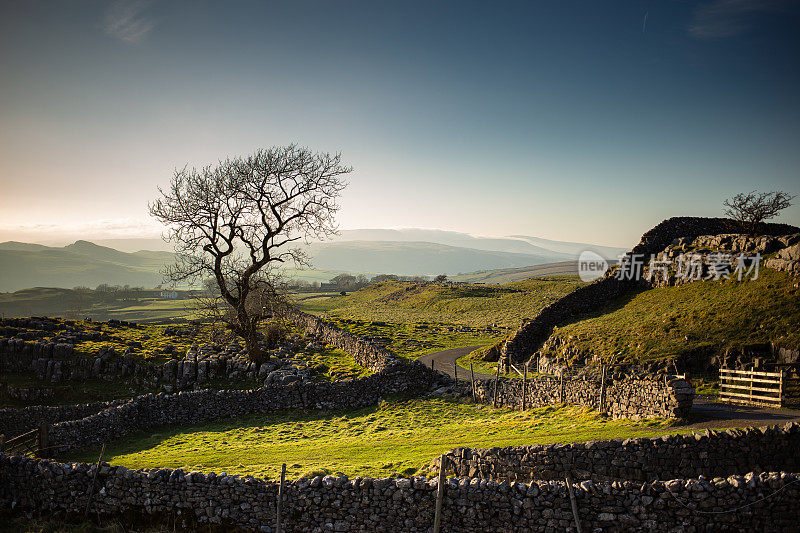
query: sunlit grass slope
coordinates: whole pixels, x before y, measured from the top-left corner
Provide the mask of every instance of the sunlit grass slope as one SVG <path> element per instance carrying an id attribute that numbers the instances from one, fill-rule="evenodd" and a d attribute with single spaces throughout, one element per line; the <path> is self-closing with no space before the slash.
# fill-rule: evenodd
<path id="1" fill-rule="evenodd" d="M 380 407 L 329 413 L 288 412 L 270 415 L 259 415 L 190 426 L 173 426 L 144 432 L 106 446 L 106 457 L 109 462 L 133 468 L 151 468 L 162 467 L 274 477 L 278 474 L 281 463 L 286 462 L 289 478 L 296 478 L 313 473 L 343 473 L 349 476 L 387 476 L 395 474 L 412 475 L 440 454 L 457 446 L 488 447 L 655 435 L 675 431 L 666 420 L 633 421 L 604 419 L 595 412 L 575 407 L 548 407 L 522 412 L 439 399 L 413 399 L 386 402 Z M 96 461 L 99 450 L 90 449 L 68 460 Z"/>
<path id="2" fill-rule="evenodd" d="M 304 310 L 333 317 L 402 323 L 428 322 L 454 324 L 480 327 L 494 324 L 502 326 L 518 327 L 524 319 L 533 317 L 545 306 L 584 284 L 575 276 L 544 276 L 502 285 L 479 285 L 457 286 L 430 283 L 386 282 L 375 284 L 345 296 L 308 299 L 301 302 Z"/>
<path id="3" fill-rule="evenodd" d="M 654 360 L 670 358 L 689 351 L 705 347 L 725 348 L 757 343 L 773 342 L 780 346 L 800 347 L 800 290 L 797 279 L 787 274 L 762 268 L 758 280 L 732 281 L 700 281 L 676 287 L 658 288 L 641 292 L 631 298 L 609 306 L 596 315 L 559 328 L 557 334 L 579 348 L 598 355 L 608 360 Z"/>

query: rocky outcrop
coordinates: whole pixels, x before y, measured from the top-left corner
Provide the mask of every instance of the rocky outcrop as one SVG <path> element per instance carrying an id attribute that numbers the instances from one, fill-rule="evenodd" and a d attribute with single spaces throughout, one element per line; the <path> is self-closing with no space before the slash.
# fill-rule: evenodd
<path id="1" fill-rule="evenodd" d="M 645 270 L 644 276 L 653 287 L 674 286 L 709 279 L 727 279 L 746 280 L 757 276 L 760 268 L 765 267 L 795 273 L 800 272 L 800 233 L 780 236 L 760 236 L 754 237 L 738 234 L 702 235 L 693 239 L 679 238 L 656 255 Z M 766 255 L 775 253 L 775 257 L 755 264 Z"/>
<path id="2" fill-rule="evenodd" d="M 620 280 L 611 275 L 607 276 L 575 291 L 544 308 L 536 317 L 525 323 L 503 343 L 499 351 L 499 358 L 501 365 L 506 370 L 509 363 L 518 362 L 528 359 L 537 351 L 550 335 L 555 327 L 579 316 L 600 309 L 623 296 L 639 289 L 646 289 L 649 285 L 646 281 Z M 645 265 L 657 254 L 663 251 L 678 239 L 692 241 L 701 236 L 712 238 L 718 235 L 729 234 L 735 227 L 734 221 L 722 218 L 674 217 L 664 221 L 645 233 L 638 244 L 627 254 L 641 259 Z M 760 228 L 762 234 L 769 236 L 784 236 L 800 234 L 800 228 L 784 224 L 762 224 Z M 764 242 L 777 242 L 776 240 L 765 237 Z"/>
<path id="3" fill-rule="evenodd" d="M 798 243 L 780 250 L 773 258 L 767 259 L 765 263 L 766 266 L 775 270 L 789 272 L 795 275 L 800 275 L 800 243 Z"/>

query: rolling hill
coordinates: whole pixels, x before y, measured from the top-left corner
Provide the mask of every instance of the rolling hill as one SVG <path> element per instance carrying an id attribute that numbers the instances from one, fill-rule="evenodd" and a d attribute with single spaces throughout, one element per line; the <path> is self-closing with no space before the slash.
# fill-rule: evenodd
<path id="1" fill-rule="evenodd" d="M 545 274 L 572 274 L 575 270 L 567 263 L 575 261 L 580 251 L 591 249 L 608 258 L 614 258 L 621 250 L 615 248 L 557 241 L 525 236 L 505 237 L 478 237 L 459 232 L 422 229 L 364 229 L 343 231 L 334 241 L 312 243 L 308 248 L 312 268 L 304 270 L 285 269 L 287 277 L 323 282 L 342 272 L 357 274 L 437 275 L 444 273 L 465 281 L 491 283 L 502 283 Z M 174 260 L 174 254 L 163 250 L 165 243 L 151 239 L 118 239 L 106 242 L 114 246 L 103 246 L 83 240 L 64 246 L 49 246 L 11 241 L 0 243 L 0 292 L 8 292 L 33 287 L 55 287 L 96 286 L 103 283 L 151 288 L 161 283 L 163 267 Z M 541 270 L 532 267 L 559 263 Z M 142 250 L 145 245 L 157 250 Z M 463 276 L 459 273 L 474 273 Z"/>
<path id="2" fill-rule="evenodd" d="M 130 253 L 123 252 L 84 241 L 77 241 L 65 247 L 50 247 L 13 242 L 0 243 L 0 271 L 4 272 L 0 280 L 0 291 L 7 292 L 38 286 L 61 287 L 71 287 L 83 285 L 93 287 L 101 283 L 124 285 L 136 285 L 151 288 L 163 282 L 160 273 L 164 266 L 174 261 L 174 254 L 167 252 L 151 252 L 147 251 Z"/>
<path id="3" fill-rule="evenodd" d="M 458 247 L 427 242 L 371 241 L 345 241 L 329 243 L 315 243 L 309 246 L 314 267 L 328 270 L 359 271 L 418 275 L 453 274 L 473 271 L 536 265 L 564 259 L 564 255 L 551 253 L 544 250 L 539 253 L 515 253 Z"/>

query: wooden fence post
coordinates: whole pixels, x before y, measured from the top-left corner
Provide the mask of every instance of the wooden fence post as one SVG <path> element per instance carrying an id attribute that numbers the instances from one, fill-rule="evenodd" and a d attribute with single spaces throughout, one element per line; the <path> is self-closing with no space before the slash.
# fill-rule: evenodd
<path id="1" fill-rule="evenodd" d="M 526 408 L 526 391 L 527 377 L 528 367 L 526 363 L 524 366 L 524 371 L 522 389 L 522 410 L 524 411 Z"/>
<path id="2" fill-rule="evenodd" d="M 431 370 L 435 370 L 435 362 L 432 358 L 431 363 Z"/>
<path id="3" fill-rule="evenodd" d="M 476 392 L 475 383 L 474 372 L 472 363 L 470 363 L 471 384 L 472 390 L 472 394 L 473 402 L 476 402 Z"/>
<path id="4" fill-rule="evenodd" d="M 785 369 L 781 369 L 780 372 L 779 391 L 778 398 L 779 396 L 778 402 L 780 407 L 784 407 L 784 375 Z"/>
<path id="5" fill-rule="evenodd" d="M 49 424 L 46 422 L 42 422 L 39 427 L 38 442 L 38 451 L 37 455 L 40 457 L 46 457 L 49 444 Z"/>
<path id="6" fill-rule="evenodd" d="M 572 510 L 576 526 L 577 533 L 582 533 L 582 531 L 578 511 L 577 502 L 573 491 L 571 478 L 568 474 L 566 477 L 566 484 L 568 489 Z"/>
<path id="7" fill-rule="evenodd" d="M 104 454 L 105 448 L 105 443 L 103 443 L 101 449 L 100 453 L 94 474 L 87 497 L 87 501 L 84 515 L 84 519 L 87 517 L 91 506 L 95 484 L 102 463 L 102 459 Z"/>
<path id="8" fill-rule="evenodd" d="M 276 508 L 276 533 L 282 533 L 282 502 L 283 490 L 285 481 L 286 467 L 286 463 L 282 463 L 281 472 L 280 483 L 278 487 L 277 501 Z"/>
<path id="9" fill-rule="evenodd" d="M 440 458 L 440 468 L 438 480 L 435 508 L 435 515 L 434 520 L 433 533 L 440 533 L 441 525 L 441 516 L 442 506 L 445 484 L 445 475 L 446 457 L 443 453 Z"/>
<path id="10" fill-rule="evenodd" d="M 497 398 L 498 392 L 499 376 L 500 368 L 499 361 L 496 369 L 496 373 L 494 387 L 493 398 L 492 403 L 493 407 L 497 407 Z"/>
<path id="11" fill-rule="evenodd" d="M 454 361 L 453 366 L 454 375 L 454 379 L 457 383 L 458 379 L 458 370 L 457 372 L 458 365 L 456 361 Z"/>
<path id="12" fill-rule="evenodd" d="M 599 404 L 599 410 L 603 415 L 605 412 L 604 406 L 605 402 L 605 388 L 606 370 L 606 366 L 602 364 L 601 371 L 601 382 Z"/>

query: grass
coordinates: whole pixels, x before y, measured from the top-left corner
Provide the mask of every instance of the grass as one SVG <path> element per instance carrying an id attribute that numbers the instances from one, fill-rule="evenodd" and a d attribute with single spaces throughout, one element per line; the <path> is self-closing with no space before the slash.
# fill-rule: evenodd
<path id="1" fill-rule="evenodd" d="M 81 341 L 75 345 L 75 351 L 92 357 L 102 348 L 106 347 L 113 348 L 117 354 L 123 354 L 129 342 L 137 342 L 141 344 L 141 348 L 134 348 L 133 352 L 137 357 L 157 363 L 164 363 L 172 356 L 165 351 L 168 346 L 172 346 L 174 352 L 183 355 L 193 344 L 202 344 L 210 342 L 213 331 L 209 325 L 194 326 L 190 329 L 196 329 L 196 334 L 187 336 L 169 336 L 164 334 L 164 330 L 170 326 L 158 325 L 144 325 L 140 324 L 135 327 L 117 327 L 101 322 L 78 322 L 79 327 L 108 333 L 110 339 L 106 341 Z"/>
<path id="2" fill-rule="evenodd" d="M 587 353 L 595 354 L 606 360 L 644 361 L 669 359 L 690 351 L 704 348 L 727 349 L 751 344 L 772 342 L 779 346 L 800 346 L 800 289 L 797 285 L 797 279 L 785 273 L 762 268 L 758 280 L 732 281 L 701 281 L 679 286 L 647 290 L 607 307 L 597 314 L 558 328 L 555 334 L 569 340 L 569 344 Z"/>
<path id="3" fill-rule="evenodd" d="M 155 297 L 142 297 L 128 298 L 116 297 L 104 292 L 89 290 L 78 291 L 71 289 L 37 287 L 18 291 L 11 293 L 0 293 L 0 312 L 5 316 L 63 316 L 73 319 L 82 319 L 88 317 L 94 320 L 105 320 L 114 319 L 139 322 L 164 322 L 190 318 L 194 317 L 193 300 L 188 298 L 175 300 L 163 299 Z M 158 291 L 145 291 L 145 294 L 151 294 Z"/>
<path id="4" fill-rule="evenodd" d="M 396 323 L 443 323 L 479 327 L 490 325 L 518 327 L 524 319 L 533 317 L 545 306 L 584 284 L 576 276 L 545 276 L 502 285 L 478 285 L 456 286 L 441 284 L 388 281 L 372 285 L 344 296 L 333 296 L 325 298 L 307 298 L 301 302 L 304 310 L 333 318 L 346 318 L 367 321 L 382 321 Z"/>
<path id="5" fill-rule="evenodd" d="M 506 335 L 500 330 L 485 331 L 472 328 L 468 330 L 458 331 L 458 326 L 438 323 L 413 323 L 409 324 L 345 319 L 331 319 L 330 321 L 338 327 L 360 336 L 366 336 L 378 339 L 388 349 L 402 358 L 413 360 L 423 355 L 451 348 L 482 345 L 494 343 Z"/>
<path id="6" fill-rule="evenodd" d="M 548 407 L 522 412 L 439 399 L 402 399 L 386 402 L 379 407 L 325 413 L 289 412 L 267 415 L 256 415 L 195 425 L 165 427 L 140 433 L 106 446 L 108 462 L 132 468 L 178 468 L 274 478 L 278 475 L 281 463 L 286 462 L 288 478 L 321 473 L 343 473 L 349 476 L 413 475 L 442 453 L 457 446 L 488 447 L 657 435 L 675 431 L 671 421 L 663 420 L 632 421 L 607 419 L 588 409 L 563 406 Z M 96 461 L 99 449 L 90 449 L 67 458 L 67 460 Z"/>

